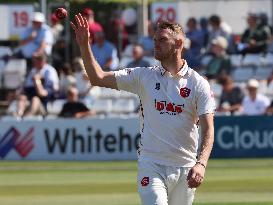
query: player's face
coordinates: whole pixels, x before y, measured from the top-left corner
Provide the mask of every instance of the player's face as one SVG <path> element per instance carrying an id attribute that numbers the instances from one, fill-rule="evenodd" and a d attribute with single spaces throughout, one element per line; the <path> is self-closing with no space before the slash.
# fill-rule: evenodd
<path id="1" fill-rule="evenodd" d="M 175 40 L 170 30 L 168 29 L 160 29 L 156 31 L 154 37 L 154 56 L 157 60 L 161 61 L 165 59 L 167 59 L 172 55 L 174 55 L 175 47 Z"/>

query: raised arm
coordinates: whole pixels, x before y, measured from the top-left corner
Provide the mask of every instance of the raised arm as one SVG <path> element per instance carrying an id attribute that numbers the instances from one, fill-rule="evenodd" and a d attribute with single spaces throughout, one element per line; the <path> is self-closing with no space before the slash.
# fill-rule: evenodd
<path id="1" fill-rule="evenodd" d="M 89 40 L 90 36 L 88 23 L 87 19 L 86 19 L 79 14 L 75 16 L 75 21 L 76 23 L 71 22 L 71 26 L 74 31 L 76 36 L 76 40 L 80 48 L 81 54 L 84 64 L 85 69 L 90 81 L 93 86 L 97 86 L 110 88 L 117 89 L 117 85 L 116 80 L 114 74 L 114 72 L 104 72 L 100 66 L 97 62 L 94 56 L 90 47 Z"/>

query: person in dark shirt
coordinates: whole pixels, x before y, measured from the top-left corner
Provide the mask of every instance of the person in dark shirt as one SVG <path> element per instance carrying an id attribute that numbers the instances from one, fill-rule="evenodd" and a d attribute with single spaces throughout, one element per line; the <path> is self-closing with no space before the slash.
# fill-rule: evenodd
<path id="1" fill-rule="evenodd" d="M 257 14 L 249 13 L 247 20 L 248 24 L 248 27 L 244 32 L 241 39 L 241 43 L 238 46 L 239 53 L 245 54 L 248 53 L 257 53 L 266 52 L 267 46 L 270 36 L 266 30 L 265 27 L 259 27 L 258 22 L 258 18 Z"/>
<path id="2" fill-rule="evenodd" d="M 220 100 L 219 106 L 217 111 L 220 112 L 228 112 L 232 114 L 241 110 L 242 106 L 242 102 L 244 97 L 244 94 L 242 90 L 238 87 L 234 86 L 234 84 L 232 78 L 229 76 L 224 76 L 219 79 L 219 83 L 223 86 L 223 90 L 221 95 Z"/>
<path id="3" fill-rule="evenodd" d="M 72 87 L 68 89 L 67 96 L 67 102 L 64 104 L 62 109 L 59 115 L 60 117 L 69 118 L 83 118 L 89 116 L 95 115 L 95 113 L 94 111 L 90 111 L 85 104 L 79 101 L 78 92 L 77 88 L 73 87 Z"/>

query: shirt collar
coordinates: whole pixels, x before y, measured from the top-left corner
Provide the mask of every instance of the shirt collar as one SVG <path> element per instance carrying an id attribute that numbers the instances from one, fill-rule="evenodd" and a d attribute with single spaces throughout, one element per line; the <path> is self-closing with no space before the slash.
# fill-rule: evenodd
<path id="1" fill-rule="evenodd" d="M 185 59 L 184 61 L 184 64 L 182 68 L 180 70 L 176 75 L 178 75 L 182 77 L 187 73 L 188 69 L 189 68 L 187 63 Z M 165 73 L 166 75 L 166 72 L 169 73 L 168 71 L 164 69 L 162 65 L 159 67 L 162 77 Z"/>

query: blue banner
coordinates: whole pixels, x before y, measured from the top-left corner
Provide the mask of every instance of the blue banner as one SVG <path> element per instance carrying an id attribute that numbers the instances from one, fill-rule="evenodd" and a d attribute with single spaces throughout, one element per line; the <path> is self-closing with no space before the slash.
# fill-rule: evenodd
<path id="1" fill-rule="evenodd" d="M 231 116 L 227 117 L 215 117 L 215 140 L 211 158 L 233 158 L 244 157 L 248 158 L 252 157 L 273 157 L 273 117 L 267 116 Z"/>

